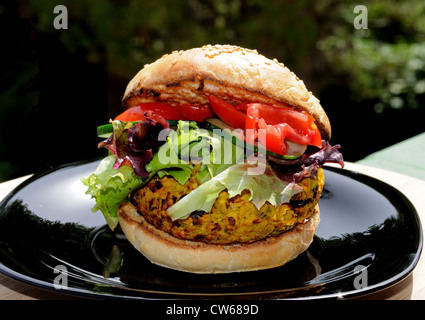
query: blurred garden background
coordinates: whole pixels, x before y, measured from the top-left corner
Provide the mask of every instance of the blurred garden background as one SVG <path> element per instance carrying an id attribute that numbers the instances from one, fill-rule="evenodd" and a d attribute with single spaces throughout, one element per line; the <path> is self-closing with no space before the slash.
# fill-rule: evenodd
<path id="1" fill-rule="evenodd" d="M 60 0 L 0 1 L 0 182 L 67 163 L 99 156 L 97 148 L 96 126 L 103 124 L 122 111 L 120 103 L 127 83 L 145 63 L 149 63 L 170 51 L 212 44 L 233 44 L 257 50 L 266 56 L 281 61 L 299 76 L 320 100 L 331 121 L 333 129 L 332 144 L 341 144 L 346 161 L 356 161 L 375 151 L 425 131 L 425 2 L 421 0 L 354 1 L 342 0 L 293 1 L 261 0 L 157 0 L 151 1 L 119 0 Z M 65 5 L 68 12 L 68 29 L 55 29 L 53 22 L 58 15 L 53 12 L 56 5 Z M 353 11 L 358 4 L 367 7 L 367 29 L 356 29 L 352 23 L 359 14 Z"/>

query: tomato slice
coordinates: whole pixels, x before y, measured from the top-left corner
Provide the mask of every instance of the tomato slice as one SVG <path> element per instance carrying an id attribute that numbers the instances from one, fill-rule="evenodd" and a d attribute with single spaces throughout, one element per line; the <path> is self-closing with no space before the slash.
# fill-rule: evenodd
<path id="1" fill-rule="evenodd" d="M 283 108 L 273 106 L 261 103 L 248 103 L 244 102 L 234 106 L 214 96 L 208 96 L 211 107 L 220 119 L 229 125 L 235 128 L 245 128 L 245 141 L 253 145 L 257 139 L 270 151 L 283 155 L 286 154 L 288 147 L 285 139 L 304 145 L 313 145 L 321 148 L 321 136 L 312 116 L 304 112 Z M 259 133 L 258 129 L 265 130 Z"/>
<path id="2" fill-rule="evenodd" d="M 203 105 L 182 105 L 178 107 L 177 107 L 180 111 L 184 117 L 184 119 L 191 120 L 193 120 L 201 122 L 205 120 L 207 118 L 213 117 L 215 116 L 211 107 Z"/>
<path id="3" fill-rule="evenodd" d="M 298 111 L 276 107 L 270 105 L 259 103 L 251 103 L 253 104 L 248 104 L 248 108 L 254 108 L 258 109 L 258 117 L 264 119 L 267 124 L 274 125 L 282 123 L 287 123 L 293 128 L 297 130 L 306 134 L 308 133 L 308 129 L 313 122 L 314 122 L 313 118 L 306 113 L 301 111 Z"/>
<path id="4" fill-rule="evenodd" d="M 245 129 L 245 121 L 246 115 L 242 112 L 237 110 L 235 107 L 219 98 L 212 96 L 207 96 L 212 109 L 217 115 L 221 119 L 227 124 L 235 128 Z"/>
<path id="5" fill-rule="evenodd" d="M 290 126 L 287 124 L 281 124 L 277 126 L 269 125 L 268 126 L 265 122 L 262 118 L 258 120 L 258 127 L 260 132 L 258 134 L 258 139 L 268 150 L 278 154 L 285 155 L 287 152 L 287 145 L 284 140 L 285 136 L 283 131 Z M 264 130 L 262 134 L 261 130 Z"/>
<path id="6" fill-rule="evenodd" d="M 180 120 L 180 119 L 184 120 L 181 112 L 176 108 L 170 105 L 164 103 L 154 102 L 150 102 L 146 103 L 142 103 L 130 108 L 119 115 L 114 120 L 120 120 L 125 122 L 146 121 L 144 115 L 146 111 L 153 111 L 154 113 L 163 117 L 167 120 Z"/>
<path id="7" fill-rule="evenodd" d="M 153 111 L 154 113 L 163 117 L 167 120 L 193 120 L 202 122 L 204 119 L 215 116 L 212 110 L 209 106 L 195 105 L 190 105 L 172 106 L 168 104 L 164 103 L 156 102 L 150 102 L 146 103 L 142 103 L 130 108 L 119 115 L 114 120 L 120 120 L 125 122 L 146 121 L 144 115 L 146 111 Z"/>
<path id="8" fill-rule="evenodd" d="M 245 124 L 246 138 L 246 142 L 253 144 L 256 138 L 269 150 L 278 154 L 285 155 L 287 151 L 287 146 L 285 139 L 304 145 L 313 145 L 321 148 L 321 135 L 311 116 L 305 113 L 287 109 L 277 108 L 269 105 L 255 103 L 248 104 Z M 259 134 L 258 129 L 264 130 L 265 134 Z"/>
<path id="9" fill-rule="evenodd" d="M 315 123 L 313 122 L 310 126 L 309 130 L 308 131 L 308 135 L 310 138 L 310 144 L 317 147 L 321 148 L 322 144 L 322 141 L 321 134 L 317 127 Z"/>
<path id="10" fill-rule="evenodd" d="M 257 124 L 259 115 L 258 111 L 259 110 L 255 108 L 251 108 L 247 110 L 247 112 L 245 122 L 245 136 L 246 142 L 251 143 L 249 144 L 254 144 L 256 139 L 257 139 Z"/>
<path id="11" fill-rule="evenodd" d="M 245 102 L 241 102 L 243 103 L 240 103 L 236 105 L 235 104 L 235 108 L 239 111 L 241 111 L 245 113 L 247 112 L 247 110 L 249 103 Z"/>

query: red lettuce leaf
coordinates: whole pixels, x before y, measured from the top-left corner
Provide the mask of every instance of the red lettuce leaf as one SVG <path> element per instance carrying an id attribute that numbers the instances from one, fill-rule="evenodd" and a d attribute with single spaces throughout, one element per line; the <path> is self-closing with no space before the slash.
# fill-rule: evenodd
<path id="1" fill-rule="evenodd" d="M 98 144 L 99 148 L 103 147 L 107 149 L 117 157 L 113 168 L 117 169 L 122 165 L 129 165 L 133 167 L 135 174 L 143 178 L 150 176 L 145 167 L 151 160 L 156 152 L 157 154 L 159 147 L 165 142 L 157 140 L 161 130 L 170 130 L 168 122 L 161 116 L 156 115 L 149 111 L 145 113 L 146 121 L 138 123 L 127 128 L 127 123 L 121 122 L 113 123 L 114 129 L 113 134 L 107 139 Z"/>

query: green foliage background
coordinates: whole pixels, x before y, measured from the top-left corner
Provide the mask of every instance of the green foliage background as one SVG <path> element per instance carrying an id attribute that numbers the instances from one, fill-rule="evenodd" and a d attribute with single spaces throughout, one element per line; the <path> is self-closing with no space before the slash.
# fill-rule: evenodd
<path id="1" fill-rule="evenodd" d="M 60 2 L 68 8 L 69 20 L 69 30 L 60 33 L 59 38 L 70 52 L 84 50 L 88 61 L 94 63 L 106 63 L 108 71 L 115 76 L 127 78 L 132 77 L 136 70 L 167 52 L 199 46 L 209 43 L 232 43 L 251 48 L 257 48 L 261 53 L 281 60 L 299 73 L 305 73 L 314 87 L 323 87 L 323 81 L 335 76 L 321 71 L 327 70 L 349 79 L 355 97 L 360 100 L 375 98 L 380 99 L 375 111 L 382 112 L 386 107 L 399 108 L 418 108 L 415 96 L 425 93 L 424 65 L 425 49 L 425 3 L 419 0 L 397 1 L 362 1 L 368 12 L 368 30 L 357 30 L 352 26 L 356 15 L 353 11 L 358 1 L 338 0 L 297 1 L 231 0 L 168 0 L 142 1 L 132 0 L 122 1 L 100 0 L 95 1 L 73 0 Z M 34 18 L 38 31 L 55 33 L 52 10 L 57 4 L 56 0 L 30 0 L 26 7 Z"/>
<path id="2" fill-rule="evenodd" d="M 79 0 L 29 0 L 20 2 L 16 9 L 17 15 L 31 26 L 35 44 L 27 50 L 20 50 L 21 56 L 16 63 L 5 64 L 0 75 L 0 121 L 10 125 L 0 133 L 0 154 L 8 155 L 10 147 L 7 133 L 23 128 L 28 122 L 24 116 L 33 117 L 35 110 L 43 110 L 49 102 L 39 103 L 43 94 L 43 71 L 38 44 L 40 35 L 57 46 L 52 49 L 66 51 L 66 57 L 78 57 L 83 77 L 86 66 L 99 68 L 98 82 L 104 81 L 104 92 L 94 92 L 100 97 L 96 107 L 84 106 L 96 109 L 99 115 L 91 126 L 104 122 L 121 111 L 120 100 L 126 84 L 142 66 L 171 51 L 218 43 L 234 44 L 254 49 L 267 56 L 283 62 L 300 77 L 321 101 L 334 127 L 333 142 L 342 144 L 347 160 L 354 161 L 369 153 L 423 131 L 425 83 L 425 3 L 421 0 L 356 1 L 344 0 L 291 1 L 277 0 L 159 0 L 153 1 Z M 56 30 L 53 25 L 54 15 L 53 10 L 58 3 L 68 8 L 68 30 Z M 368 16 L 368 30 L 354 29 L 353 22 L 357 15 L 353 11 L 357 4 L 366 5 Z M 0 179 L 23 172 L 9 168 L 18 166 L 10 156 L 4 156 L 0 162 Z M 48 161 L 56 164 L 70 159 L 68 153 L 61 158 Z M 24 120 L 15 120 L 21 124 L 10 124 L 17 113 L 23 114 Z M 63 59 L 57 69 L 58 73 L 69 61 Z M 42 118 L 51 112 L 47 111 L 34 114 Z"/>

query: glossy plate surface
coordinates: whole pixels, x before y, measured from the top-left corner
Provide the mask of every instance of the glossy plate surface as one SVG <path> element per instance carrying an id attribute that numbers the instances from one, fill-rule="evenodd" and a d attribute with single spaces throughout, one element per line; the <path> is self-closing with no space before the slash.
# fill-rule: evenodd
<path id="1" fill-rule="evenodd" d="M 392 187 L 376 179 L 351 171 L 327 167 L 325 171 L 326 182 L 320 203 L 321 221 L 313 242 L 309 249 L 293 261 L 282 267 L 261 271 L 220 275 L 197 275 L 175 271 L 153 265 L 131 246 L 120 231 L 114 232 L 108 230 L 101 212 L 91 213 L 94 202 L 85 193 L 86 188 L 79 180 L 87 176 L 97 167 L 99 159 L 67 165 L 30 178 L 8 195 L 0 204 L 0 272 L 15 279 L 40 287 L 74 295 L 104 298 L 128 298 L 132 299 L 159 298 L 243 297 L 248 298 L 301 298 L 305 299 L 355 297 L 381 290 L 399 281 L 408 275 L 417 264 L 422 248 L 422 234 L 420 222 L 415 209 L 405 196 Z M 115 257 L 122 264 L 118 272 L 113 271 Z M 109 277 L 105 277 L 105 269 L 110 271 Z"/>

